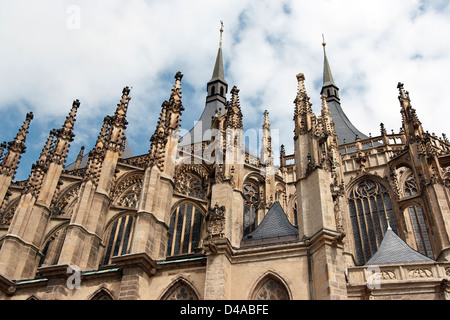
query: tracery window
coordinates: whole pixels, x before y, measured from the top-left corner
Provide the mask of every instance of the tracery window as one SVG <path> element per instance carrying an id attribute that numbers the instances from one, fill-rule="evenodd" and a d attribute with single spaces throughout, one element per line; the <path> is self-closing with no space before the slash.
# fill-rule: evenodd
<path id="1" fill-rule="evenodd" d="M 424 218 L 424 215 L 421 206 L 410 206 L 408 209 L 417 245 L 417 250 L 424 255 L 434 259 L 432 250 L 431 243 Z"/>
<path id="2" fill-rule="evenodd" d="M 128 187 L 122 194 L 117 202 L 117 205 L 125 207 L 133 208 L 137 208 L 138 203 L 139 203 L 142 186 L 142 181 L 139 181 L 134 184 Z"/>
<path id="3" fill-rule="evenodd" d="M 113 300 L 112 296 L 107 292 L 105 290 L 101 290 L 95 294 L 91 299 L 92 300 Z"/>
<path id="4" fill-rule="evenodd" d="M 168 291 L 163 297 L 162 300 L 198 300 L 198 297 L 194 290 L 187 284 L 183 282 L 179 282 L 179 283 L 175 285 L 170 289 Z"/>
<path id="5" fill-rule="evenodd" d="M 432 250 L 431 243 L 426 225 L 423 211 L 421 207 L 417 205 L 413 205 L 408 207 L 408 211 L 411 222 L 412 227 L 415 237 L 417 246 L 417 250 L 424 255 L 434 259 Z M 417 184 L 412 173 L 409 173 L 405 180 L 403 187 L 404 194 L 406 197 L 413 196 L 418 194 L 418 189 Z"/>
<path id="6" fill-rule="evenodd" d="M 130 251 L 133 231 L 134 231 L 135 222 L 135 218 L 132 214 L 127 214 L 115 220 L 111 225 L 107 242 L 106 251 L 103 263 L 105 265 L 111 264 L 111 258 L 117 256 L 128 254 Z"/>
<path id="7" fill-rule="evenodd" d="M 416 182 L 412 174 L 408 174 L 410 175 L 406 178 L 404 185 L 404 192 L 406 197 L 407 197 L 418 194 L 418 190 Z"/>
<path id="8" fill-rule="evenodd" d="M 198 247 L 200 240 L 200 235 L 203 217 L 203 215 L 197 206 L 190 202 L 184 202 L 175 208 L 171 214 L 169 230 L 169 237 L 167 255 L 171 256 L 191 253 Z"/>
<path id="9" fill-rule="evenodd" d="M 16 208 L 17 209 L 20 199 L 20 197 L 14 200 L 9 204 L 8 205 L 3 213 L 0 213 L 0 225 L 9 226 L 11 223 L 15 213 Z"/>
<path id="10" fill-rule="evenodd" d="M 364 265 L 376 252 L 383 239 L 384 234 L 388 227 L 387 218 L 393 230 L 397 233 L 395 218 L 393 212 L 390 196 L 387 189 L 381 184 L 370 179 L 366 179 L 355 186 L 351 191 L 349 197 L 349 204 L 350 214 L 355 244 L 357 265 Z"/>
<path id="11" fill-rule="evenodd" d="M 258 221 L 257 221 L 259 205 L 260 205 L 260 196 L 259 189 L 257 185 L 253 183 L 248 183 L 244 185 L 244 236 L 248 235 L 256 229 Z"/>
<path id="12" fill-rule="evenodd" d="M 46 266 L 55 265 L 57 264 L 66 235 L 67 227 L 64 227 L 59 229 L 50 236 L 46 242 L 44 248 L 42 252 L 43 256 L 41 258 L 39 263 L 39 267 Z"/>
<path id="13" fill-rule="evenodd" d="M 177 176 L 177 180 L 175 186 L 175 192 L 192 197 L 200 199 L 205 199 L 207 191 L 206 188 L 205 183 L 202 178 L 194 174 L 190 173 L 184 173 L 181 175 Z"/>
<path id="14" fill-rule="evenodd" d="M 77 184 L 70 186 L 62 192 L 59 198 L 54 206 L 53 216 L 63 218 L 70 218 L 72 215 L 76 204 L 78 200 L 78 196 L 80 185 L 78 182 Z"/>
<path id="15" fill-rule="evenodd" d="M 271 277 L 267 277 L 269 278 L 264 279 L 258 288 L 254 296 L 254 300 L 289 300 L 289 295 L 287 290 L 285 286 L 279 281 Z"/>

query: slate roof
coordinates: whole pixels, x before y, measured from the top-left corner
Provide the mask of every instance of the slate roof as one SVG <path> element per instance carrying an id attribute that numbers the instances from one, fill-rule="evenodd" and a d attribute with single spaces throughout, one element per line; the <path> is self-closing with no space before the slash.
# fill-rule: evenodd
<path id="1" fill-rule="evenodd" d="M 266 240 L 273 240 L 277 242 L 280 240 L 287 240 L 287 238 L 293 238 L 297 239 L 299 234 L 298 229 L 291 224 L 288 219 L 286 215 L 279 202 L 278 201 L 274 203 L 265 217 L 258 227 L 251 233 L 243 238 L 243 242 L 247 244 L 253 242 L 260 242 Z M 266 242 L 264 243 L 270 243 L 270 241 Z"/>
<path id="2" fill-rule="evenodd" d="M 377 252 L 373 256 L 365 265 L 382 265 L 401 264 L 414 263 L 433 262 L 435 261 L 425 256 L 413 249 L 409 246 L 389 227 L 385 234 L 384 238 Z"/>

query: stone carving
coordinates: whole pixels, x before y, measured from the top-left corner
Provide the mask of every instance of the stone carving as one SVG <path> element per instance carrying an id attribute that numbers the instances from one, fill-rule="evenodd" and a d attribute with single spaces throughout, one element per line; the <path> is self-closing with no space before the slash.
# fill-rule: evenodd
<path id="1" fill-rule="evenodd" d="M 223 206 L 221 207 L 216 203 L 215 207 L 210 209 L 207 219 L 208 223 L 208 235 L 209 239 L 222 239 L 224 236 L 225 220 L 225 216 L 226 208 Z"/>
<path id="2" fill-rule="evenodd" d="M 427 268 L 416 268 L 412 269 L 409 269 L 408 272 L 408 277 L 411 278 L 428 278 L 432 277 L 432 273 L 431 269 Z"/>

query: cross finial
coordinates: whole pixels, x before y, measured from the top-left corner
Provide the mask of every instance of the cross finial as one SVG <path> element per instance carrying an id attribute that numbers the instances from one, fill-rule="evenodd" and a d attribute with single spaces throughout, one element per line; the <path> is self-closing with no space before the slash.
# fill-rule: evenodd
<path id="1" fill-rule="evenodd" d="M 220 49 L 222 46 L 222 37 L 224 29 L 224 24 L 222 20 L 220 20 L 221 25 L 220 34 Z"/>

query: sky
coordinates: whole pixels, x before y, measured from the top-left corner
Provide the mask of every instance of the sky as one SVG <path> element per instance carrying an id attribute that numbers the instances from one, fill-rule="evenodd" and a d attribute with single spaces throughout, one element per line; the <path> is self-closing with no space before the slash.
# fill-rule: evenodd
<path id="1" fill-rule="evenodd" d="M 279 155 L 279 144 L 285 144 L 287 154 L 293 153 L 293 104 L 297 91 L 296 74 L 305 73 L 306 87 L 316 114 L 320 113 L 320 92 L 323 74 L 323 58 L 322 35 L 325 36 L 327 54 L 335 82 L 340 89 L 342 108 L 354 125 L 365 134 L 379 135 L 381 122 L 388 131 L 399 131 L 401 123 L 397 84 L 403 82 L 424 129 L 439 135 L 450 134 L 447 125 L 450 114 L 447 95 L 450 70 L 450 1 L 396 0 L 363 1 L 359 0 L 221 0 L 168 0 L 164 1 L 142 0 L 57 0 L 4 0 L 0 14 L 0 141 L 12 141 L 29 111 L 34 113 L 26 143 L 27 148 L 16 175 L 16 180 L 28 179 L 32 163 L 36 162 L 51 129 L 61 127 L 75 99 L 81 100 L 74 132 L 76 136 L 70 148 L 66 164 L 73 163 L 82 145 L 88 151 L 93 148 L 105 116 L 113 114 L 125 86 L 132 87 L 128 115 L 127 135 L 133 154 L 138 155 L 148 152 L 163 101 L 168 100 L 176 72 L 182 71 L 183 102 L 182 129 L 189 130 L 200 117 L 205 104 L 207 83 L 211 78 L 219 43 L 220 20 L 224 21 L 223 48 L 226 80 L 230 88 L 238 86 L 245 130 L 262 128 L 264 110 L 268 110 L 275 143 L 275 160 Z"/>

